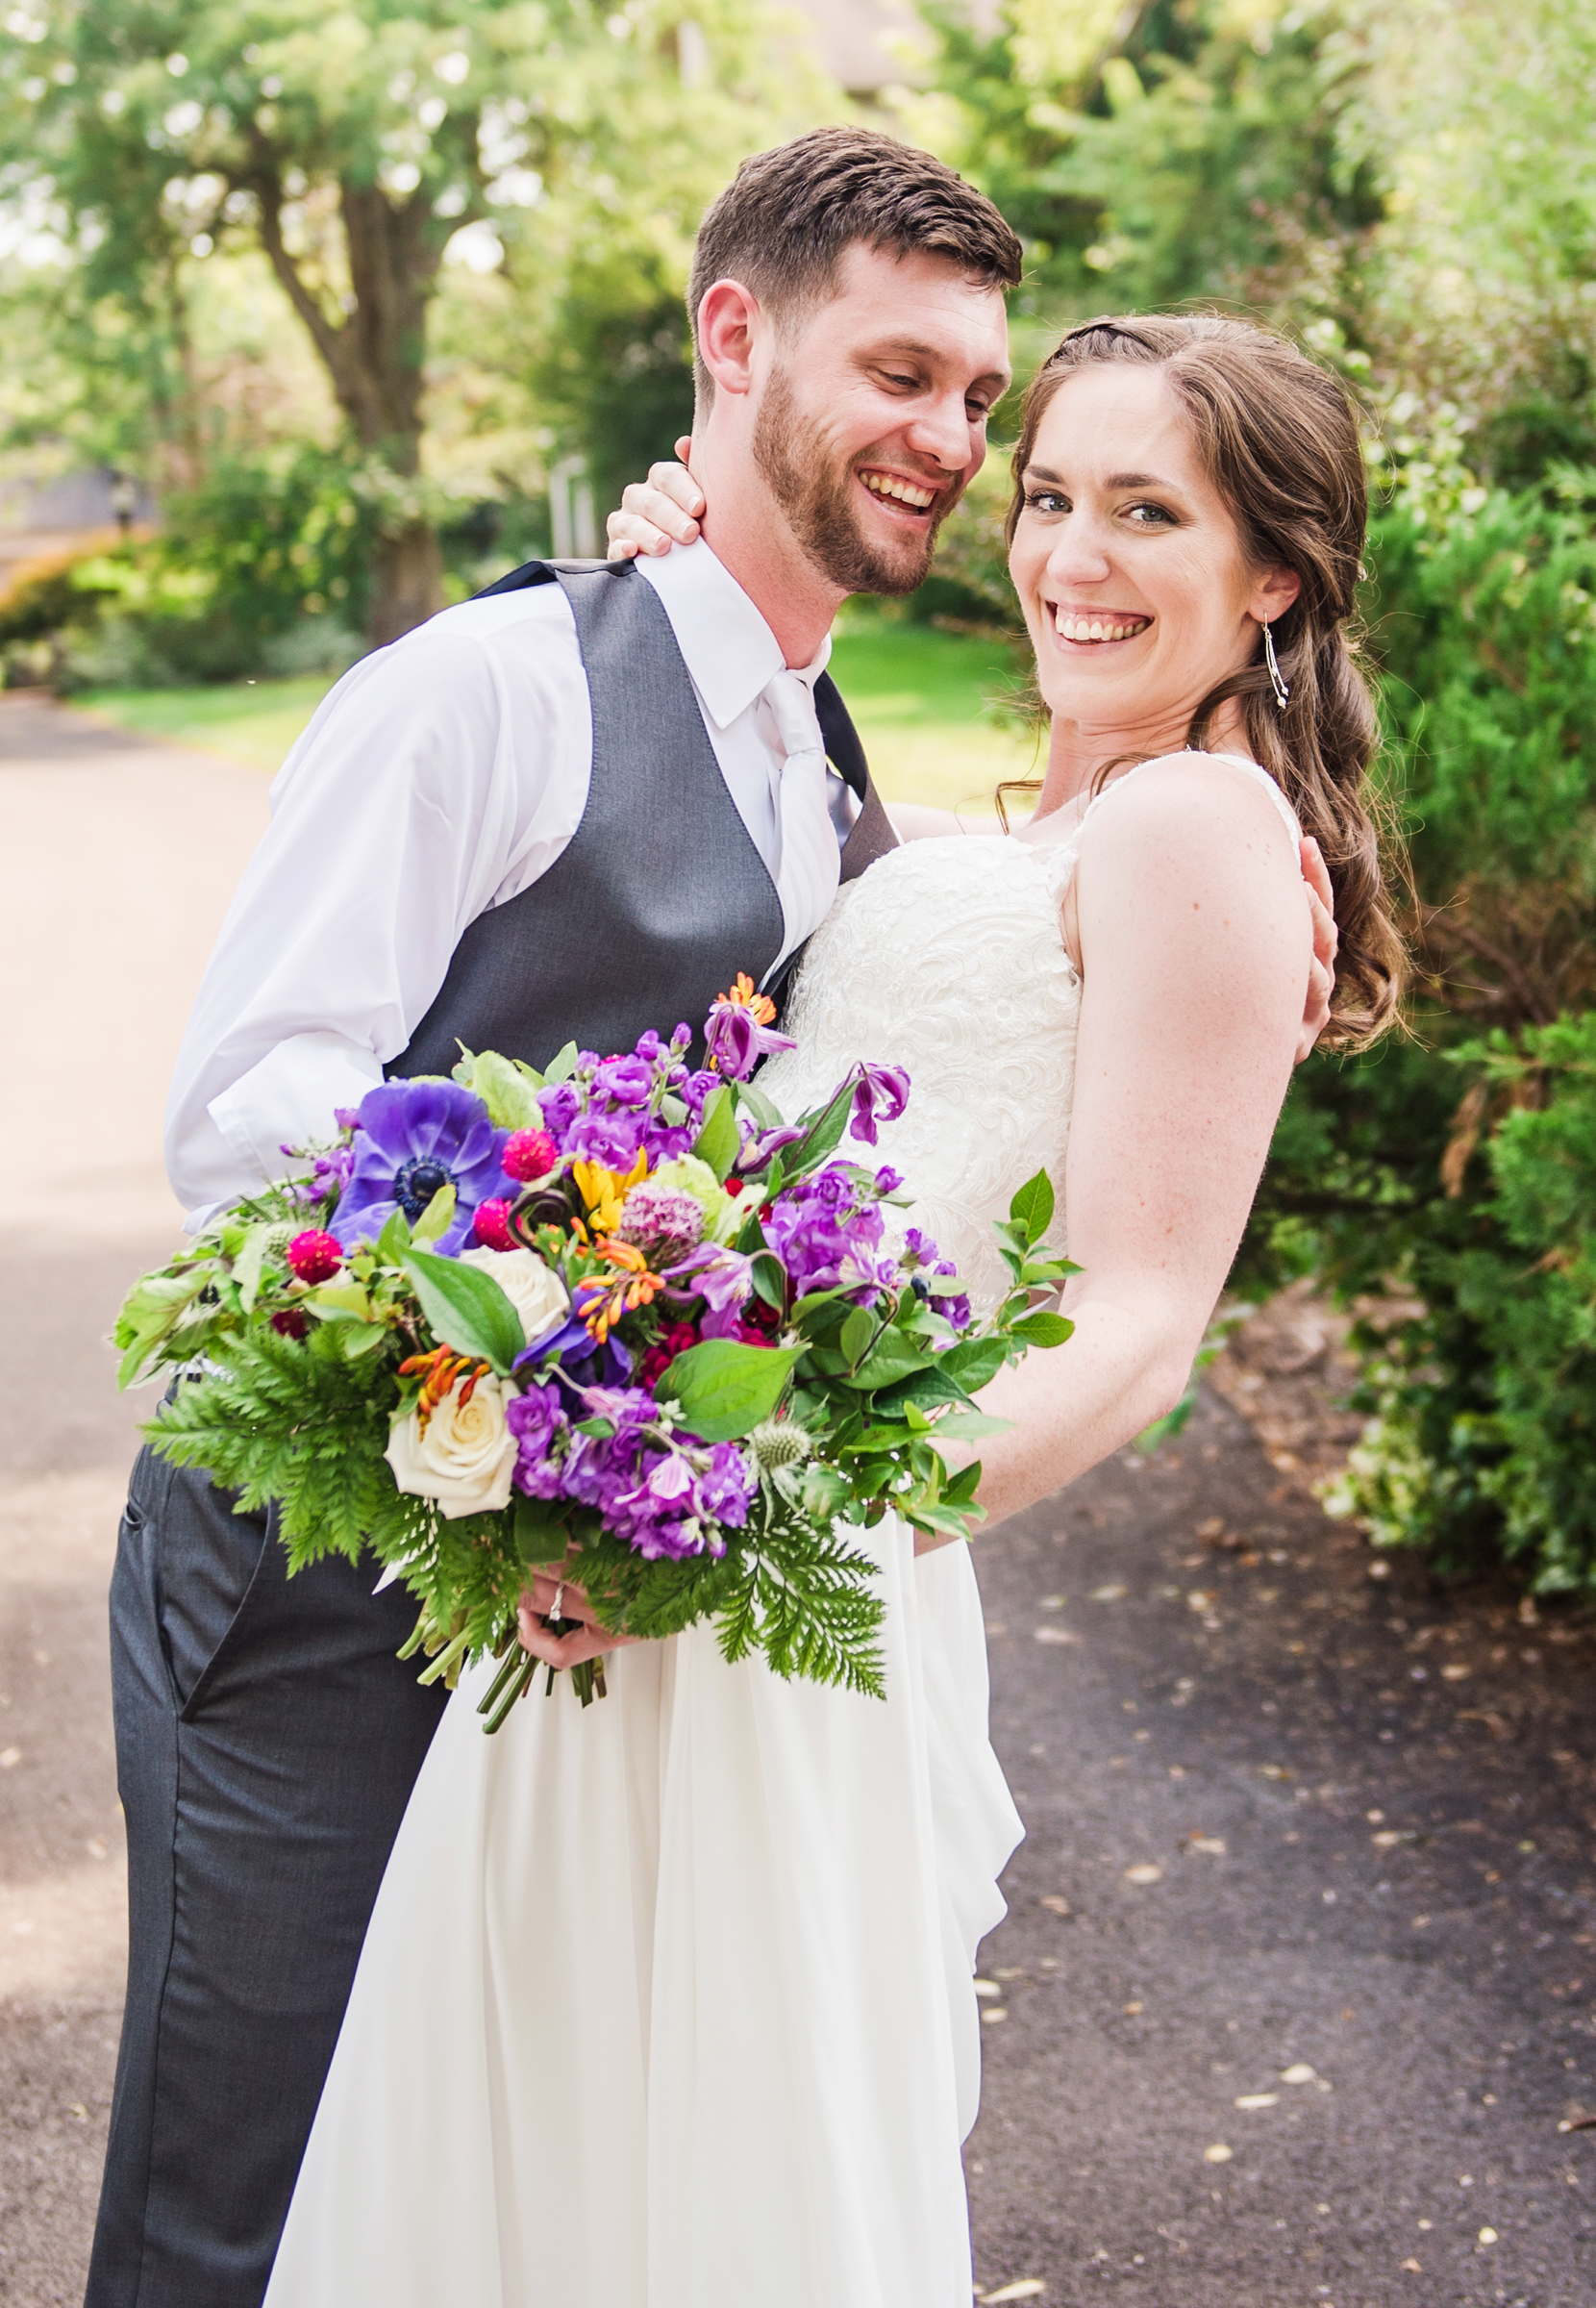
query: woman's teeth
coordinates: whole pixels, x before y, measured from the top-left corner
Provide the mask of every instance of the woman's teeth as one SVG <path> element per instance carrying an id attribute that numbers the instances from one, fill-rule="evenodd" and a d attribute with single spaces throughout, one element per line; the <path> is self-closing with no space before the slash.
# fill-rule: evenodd
<path id="1" fill-rule="evenodd" d="M 860 477 L 865 487 L 878 495 L 888 497 L 919 510 L 929 509 L 935 501 L 935 491 L 924 489 L 903 480 L 874 473 L 862 473 Z"/>
<path id="2" fill-rule="evenodd" d="M 1117 640 L 1131 637 L 1145 629 L 1151 619 L 1137 618 L 1125 621 L 1113 621 L 1056 614 L 1057 630 L 1061 637 L 1078 642 Z"/>

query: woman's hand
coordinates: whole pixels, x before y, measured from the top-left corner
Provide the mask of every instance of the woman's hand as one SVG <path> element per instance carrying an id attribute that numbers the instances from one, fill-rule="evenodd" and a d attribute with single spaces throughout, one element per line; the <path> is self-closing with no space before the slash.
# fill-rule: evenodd
<path id="1" fill-rule="evenodd" d="M 522 1594 L 516 1615 L 521 1646 L 532 1656 L 558 1669 L 567 1668 L 641 1640 L 610 1631 L 599 1623 L 582 1588 L 561 1580 L 556 1566 L 534 1571 L 532 1587 Z M 580 1629 L 556 1637 L 543 1621 L 556 1618 L 582 1621 Z"/>
<path id="2" fill-rule="evenodd" d="M 700 536 L 699 518 L 705 510 L 705 498 L 686 466 L 692 441 L 684 436 L 675 444 L 678 463 L 659 462 L 650 467 L 647 483 L 628 485 L 623 492 L 622 509 L 608 515 L 608 559 L 616 560 L 642 554 L 658 558 L 670 550 L 672 543 L 691 544 Z"/>
<path id="3" fill-rule="evenodd" d="M 1338 933 L 1334 915 L 1334 893 L 1318 841 L 1309 836 L 1300 843 L 1300 858 L 1314 937 L 1304 1016 L 1294 1063 L 1300 1065 L 1310 1055 L 1329 1019 L 1334 982 L 1334 965 L 1338 948 Z"/>

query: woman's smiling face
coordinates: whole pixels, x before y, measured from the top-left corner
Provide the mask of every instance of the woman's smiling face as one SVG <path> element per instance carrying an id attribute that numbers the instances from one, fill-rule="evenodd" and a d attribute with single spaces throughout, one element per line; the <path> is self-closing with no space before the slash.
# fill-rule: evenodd
<path id="1" fill-rule="evenodd" d="M 1258 656 L 1260 619 L 1282 615 L 1299 590 L 1294 574 L 1249 565 L 1234 518 L 1202 466 L 1189 419 L 1160 368 L 1119 363 L 1088 365 L 1057 389 L 1042 417 L 1023 481 L 1024 504 L 1010 555 L 1010 567 L 1035 651 L 1040 690 L 1055 722 L 1126 740 L 1125 750 L 1181 745 L 1195 708 L 1215 684 Z"/>

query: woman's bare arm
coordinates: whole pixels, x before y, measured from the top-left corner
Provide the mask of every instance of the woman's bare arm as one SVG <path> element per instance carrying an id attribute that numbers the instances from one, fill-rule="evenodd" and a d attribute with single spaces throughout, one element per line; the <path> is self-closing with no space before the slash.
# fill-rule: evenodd
<path id="1" fill-rule="evenodd" d="M 982 1392 L 982 1407 L 1016 1423 L 982 1447 L 982 1502 L 995 1523 L 1074 1479 L 1168 1411 L 1179 1398 L 1238 1244 L 1292 1067 L 1312 940 L 1293 847 L 1267 794 L 1223 764 L 1190 756 L 1139 772 L 1091 818 L 1076 880 L 1076 913 L 1085 981 L 1064 1190 L 1069 1255 L 1085 1270 L 1067 1285 L 1063 1305 L 1077 1331 L 1063 1347 L 1035 1352 Z"/>

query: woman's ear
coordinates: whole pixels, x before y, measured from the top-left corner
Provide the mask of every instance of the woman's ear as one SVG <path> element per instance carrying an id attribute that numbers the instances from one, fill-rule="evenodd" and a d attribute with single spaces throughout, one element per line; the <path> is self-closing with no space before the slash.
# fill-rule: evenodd
<path id="1" fill-rule="evenodd" d="M 1285 614 L 1301 594 L 1302 581 L 1298 573 L 1284 565 L 1263 571 L 1257 582 L 1247 606 L 1248 612 L 1259 624 L 1272 623 Z"/>

